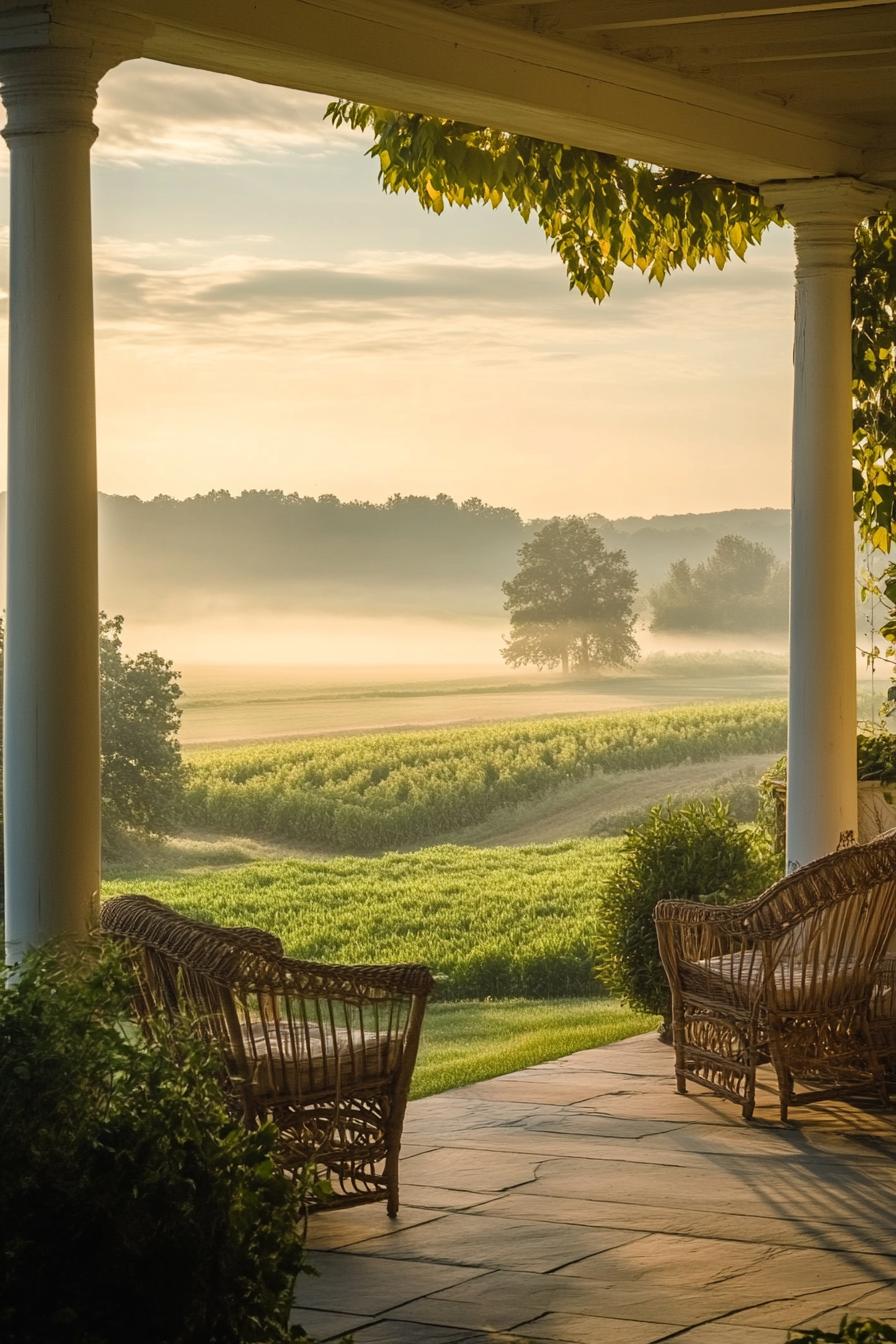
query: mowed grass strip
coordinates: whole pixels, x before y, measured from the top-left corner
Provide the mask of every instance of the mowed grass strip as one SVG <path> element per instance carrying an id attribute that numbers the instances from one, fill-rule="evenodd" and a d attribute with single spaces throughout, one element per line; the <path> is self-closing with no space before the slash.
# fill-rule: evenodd
<path id="1" fill-rule="evenodd" d="M 655 1028 L 660 1019 L 622 1007 L 615 1000 L 591 998 L 534 1001 L 517 999 L 495 1002 L 432 1003 L 427 1012 L 412 1088 L 412 1097 L 423 1097 L 505 1074 L 585 1049 L 597 1047 Z"/>
<path id="2" fill-rule="evenodd" d="M 535 800 L 559 785 L 598 772 L 609 773 L 783 749 L 787 728 L 783 701 L 737 701 L 668 709 L 519 721 L 478 727 L 318 739 L 198 753 L 189 760 L 185 824 L 221 833 L 288 840 L 340 851 L 374 851 L 425 842 L 486 819 L 498 810 Z"/>
<path id="3" fill-rule="evenodd" d="M 191 917 L 222 924 L 251 925 L 277 933 L 289 955 L 326 962 L 357 963 L 423 962 L 440 978 L 437 996 L 443 999 L 577 997 L 596 993 L 593 959 L 601 886 L 618 850 L 618 840 L 575 840 L 552 845 L 486 849 L 448 845 L 372 858 L 262 862 L 216 872 L 151 880 L 123 877 L 104 885 L 105 895 L 136 889 L 162 900 Z"/>

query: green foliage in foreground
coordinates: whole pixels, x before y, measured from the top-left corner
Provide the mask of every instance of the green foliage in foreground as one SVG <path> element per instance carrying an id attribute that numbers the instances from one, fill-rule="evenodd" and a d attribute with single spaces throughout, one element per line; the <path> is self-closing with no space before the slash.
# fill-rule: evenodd
<path id="1" fill-rule="evenodd" d="M 599 892 L 619 847 L 616 841 L 581 840 L 548 845 L 493 850 L 446 846 L 373 858 L 343 858 L 318 862 L 290 860 L 168 880 L 139 881 L 139 889 L 176 907 L 189 916 L 224 924 L 254 925 L 277 933 L 290 955 L 331 962 L 423 962 L 445 979 L 439 986 L 440 998 L 522 997 L 537 998 L 581 996 L 597 992 L 592 968 L 599 923 Z M 134 882 L 124 879 L 105 885 L 107 895 L 134 888 Z"/>
<path id="2" fill-rule="evenodd" d="M 184 777 L 178 735 L 181 720 L 179 675 L 172 663 L 153 650 L 128 656 L 123 649 L 124 617 L 99 613 L 98 647 L 102 717 L 101 777 L 103 845 L 106 854 L 117 852 L 131 837 L 162 837 L 176 828 L 183 802 Z M 0 685 L 3 677 L 4 627 L 0 620 Z"/>
<path id="3" fill-rule="evenodd" d="M 472 1002 L 434 1003 L 429 1006 L 424 1023 L 423 1036 L 412 1088 L 413 1097 L 426 1096 L 508 1073 L 585 1049 L 601 1046 L 651 1029 L 657 1025 L 656 1017 L 622 1008 L 613 1000 L 585 998 L 534 1002 L 517 999 L 494 1002 Z"/>
<path id="4" fill-rule="evenodd" d="M 598 772 L 610 773 L 784 748 L 786 706 L 780 701 L 743 701 L 668 709 L 512 722 L 481 727 L 308 740 L 202 753 L 189 763 L 185 821 L 207 830 L 290 840 L 344 850 L 375 850 L 425 841 L 484 820 L 500 808 L 532 801 L 558 785 Z"/>
<path id="5" fill-rule="evenodd" d="M 0 1267 L 0 1335 L 7 1344 L 219 1344 L 277 1344 L 292 1337 L 287 1325 L 294 1279 L 302 1261 L 297 1188 L 272 1165 L 273 1127 L 250 1133 L 233 1119 L 223 1102 L 218 1065 L 194 1034 L 167 1029 L 152 1046 L 128 1017 L 130 982 L 112 947 L 45 951 L 26 962 L 17 979 L 0 982 L 0 1215 L 4 1244 Z"/>
<path id="6" fill-rule="evenodd" d="M 604 984 L 637 1009 L 669 1016 L 669 990 L 658 949 L 653 913 L 657 902 L 664 899 L 701 900 L 719 904 L 757 895 L 777 876 L 776 860 L 754 831 L 738 826 L 725 803 L 693 802 L 677 808 L 664 805 L 652 808 L 646 822 L 628 833 L 622 841 L 620 859 L 603 888 L 597 946 L 597 972 Z"/>
<path id="7" fill-rule="evenodd" d="M 896 1327 L 870 1319 L 858 1319 L 848 1320 L 845 1316 L 839 1328 L 833 1332 L 826 1332 L 819 1330 L 802 1331 L 790 1337 L 793 1344 L 888 1344 L 896 1340 Z"/>

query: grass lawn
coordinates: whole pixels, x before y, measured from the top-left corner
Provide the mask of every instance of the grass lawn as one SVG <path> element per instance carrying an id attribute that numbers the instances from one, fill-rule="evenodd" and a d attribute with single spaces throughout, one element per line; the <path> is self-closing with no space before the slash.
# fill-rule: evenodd
<path id="1" fill-rule="evenodd" d="M 425 1017 L 423 1037 L 412 1089 L 412 1097 L 419 1098 L 507 1073 L 584 1049 L 601 1046 L 657 1027 L 658 1018 L 621 1007 L 616 1000 L 589 998 L 541 1000 L 463 1001 L 431 1004 Z"/>

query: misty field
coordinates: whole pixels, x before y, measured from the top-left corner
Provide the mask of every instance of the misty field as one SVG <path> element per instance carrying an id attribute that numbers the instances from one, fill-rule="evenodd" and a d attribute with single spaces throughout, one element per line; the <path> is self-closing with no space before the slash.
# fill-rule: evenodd
<path id="1" fill-rule="evenodd" d="M 476 727 L 297 741 L 197 753 L 189 760 L 185 824 L 205 831 L 282 840 L 339 851 L 372 851 L 423 843 L 484 821 L 501 810 L 538 800 L 557 787 L 597 774 L 608 774 L 784 749 L 786 719 L 784 702 L 757 700 L 681 707 L 672 709 L 520 721 Z"/>
<path id="2" fill-rule="evenodd" d="M 580 679 L 488 668 L 464 669 L 443 667 L 299 668 L 269 666 L 186 666 L 183 671 L 181 743 L 188 749 L 264 742 L 288 738 L 497 722 L 518 718 L 662 708 L 706 701 L 781 697 L 786 691 L 786 662 L 779 655 L 750 652 L 719 653 L 649 654 L 631 672 Z"/>

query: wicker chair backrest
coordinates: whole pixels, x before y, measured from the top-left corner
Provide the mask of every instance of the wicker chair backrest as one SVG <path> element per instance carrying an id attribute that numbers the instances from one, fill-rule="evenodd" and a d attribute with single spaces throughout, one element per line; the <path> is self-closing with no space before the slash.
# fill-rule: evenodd
<path id="1" fill-rule="evenodd" d="M 428 994 L 432 978 L 424 967 L 328 968 L 283 958 L 277 938 L 254 929 L 231 929 L 193 921 L 146 896 L 132 895 L 112 899 L 102 907 L 101 924 L 107 932 L 125 941 L 133 951 L 143 1011 L 148 1018 L 156 1011 L 188 1017 L 226 1052 L 230 1073 L 248 1094 L 283 1098 L 339 1090 L 349 1083 L 386 1077 L 398 1068 L 415 997 Z"/>
<path id="2" fill-rule="evenodd" d="M 877 967 L 896 928 L 896 830 L 867 845 L 846 847 L 792 873 L 757 900 L 747 921 L 753 931 L 764 930 L 761 946 L 766 1002 L 784 1011 L 797 1005 L 807 1009 L 835 1008 L 867 998 Z"/>

